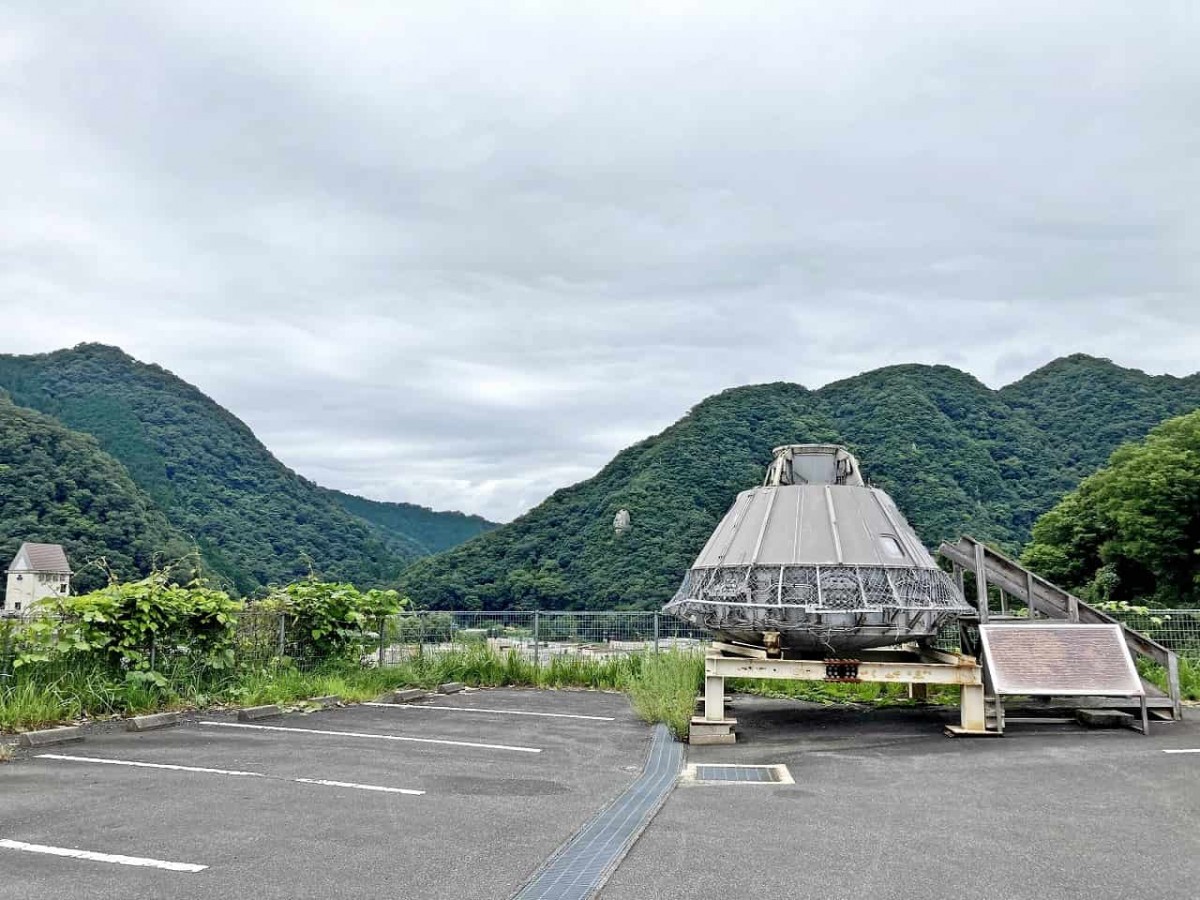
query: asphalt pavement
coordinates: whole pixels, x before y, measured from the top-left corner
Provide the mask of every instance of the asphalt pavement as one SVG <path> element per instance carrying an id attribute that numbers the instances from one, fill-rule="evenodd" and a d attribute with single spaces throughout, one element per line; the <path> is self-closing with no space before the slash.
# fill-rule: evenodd
<path id="1" fill-rule="evenodd" d="M 181 727 L 141 734 L 95 727 L 84 742 L 28 751 L 0 767 L 0 900 L 46 897 L 123 898 L 508 898 L 641 773 L 651 733 L 619 694 L 491 689 L 429 699 L 414 706 L 354 706 L 238 724 L 232 715 L 197 714 Z M 940 730 L 953 712 L 934 708 L 853 709 L 738 696 L 729 711 L 740 720 L 737 745 L 688 748 L 688 764 L 786 765 L 794 784 L 679 784 L 600 893 L 604 900 L 736 897 L 1027 900 L 1194 899 L 1200 892 L 1200 710 L 1181 723 L 1154 723 L 1149 738 L 1130 730 L 1089 731 L 1070 725 L 1012 724 L 1005 738 L 949 739 Z"/>
<path id="2" fill-rule="evenodd" d="M 603 900 L 752 897 L 909 900 L 971 897 L 977 900 L 1125 900 L 1141 898 L 1192 900 L 1200 896 L 1200 753 L 1164 753 L 1200 748 L 1200 710 L 1180 723 L 1153 723 L 1149 738 L 1131 730 L 1089 731 L 1073 725 L 1012 724 L 1003 738 L 944 738 L 945 710 L 910 708 L 859 710 L 737 696 L 730 710 L 742 728 L 738 745 L 689 748 L 688 763 L 785 764 L 796 784 L 680 785 L 602 891 Z"/>
<path id="3" fill-rule="evenodd" d="M 98 729 L 80 743 L 27 751 L 0 768 L 0 899 L 25 900 L 38 897 L 151 898 L 509 898 L 562 843 L 638 777 L 652 732 L 633 715 L 624 696 L 603 693 L 490 690 L 438 697 L 419 707 L 357 706 L 272 718 L 241 728 L 232 715 L 199 715 L 177 728 L 140 734 Z M 55 854 L 75 851 L 98 855 L 87 859 Z M 159 864 L 205 867 L 196 871 L 179 871 Z"/>

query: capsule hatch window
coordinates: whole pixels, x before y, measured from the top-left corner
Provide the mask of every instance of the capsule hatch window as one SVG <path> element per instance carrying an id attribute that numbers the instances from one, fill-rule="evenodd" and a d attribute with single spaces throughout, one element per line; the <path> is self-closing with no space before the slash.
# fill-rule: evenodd
<path id="1" fill-rule="evenodd" d="M 880 535 L 879 541 L 884 554 L 888 558 L 900 560 L 905 558 L 906 555 L 902 546 L 894 535 Z"/>

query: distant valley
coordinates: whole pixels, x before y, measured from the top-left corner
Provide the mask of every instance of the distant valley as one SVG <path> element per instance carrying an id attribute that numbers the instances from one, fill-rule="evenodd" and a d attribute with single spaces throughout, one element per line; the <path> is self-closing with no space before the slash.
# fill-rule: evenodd
<path id="1" fill-rule="evenodd" d="M 82 589 L 102 582 L 100 569 L 85 569 L 86 561 L 103 556 L 126 578 L 147 571 L 154 551 L 164 558 L 198 549 L 211 576 L 247 595 L 273 582 L 287 582 L 313 569 L 325 576 L 371 586 L 389 584 L 417 557 L 449 548 L 495 526 L 482 518 L 451 512 L 437 512 L 412 504 L 372 501 L 320 487 L 282 465 L 240 420 L 192 386 L 158 366 L 141 363 L 114 347 L 91 344 L 48 354 L 0 357 L 0 387 L 13 401 L 0 407 L 7 443 L 0 480 L 6 504 L 0 518 L 0 554 L 7 562 L 23 539 L 64 544 L 81 576 L 75 582 Z M 97 472 L 120 473 L 95 483 Z"/>

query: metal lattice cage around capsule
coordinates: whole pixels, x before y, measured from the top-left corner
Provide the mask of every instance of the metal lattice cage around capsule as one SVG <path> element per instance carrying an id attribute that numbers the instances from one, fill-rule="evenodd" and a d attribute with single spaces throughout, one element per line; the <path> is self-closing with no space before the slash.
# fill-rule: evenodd
<path id="1" fill-rule="evenodd" d="M 821 566 L 785 566 L 721 567 L 689 570 L 668 607 L 687 600 L 772 606 L 801 607 L 811 612 L 826 611 L 851 612 L 887 609 L 963 611 L 968 608 L 948 574 L 939 569 L 841 565 Z"/>

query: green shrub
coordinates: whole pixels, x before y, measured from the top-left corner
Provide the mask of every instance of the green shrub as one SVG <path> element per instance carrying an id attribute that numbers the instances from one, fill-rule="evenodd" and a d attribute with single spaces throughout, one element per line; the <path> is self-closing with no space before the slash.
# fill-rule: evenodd
<path id="1" fill-rule="evenodd" d="M 393 590 L 369 590 L 363 593 L 350 583 L 322 582 L 312 577 L 273 590 L 257 607 L 266 611 L 278 611 L 287 615 L 290 637 L 304 655 L 322 658 L 350 656 L 361 652 L 366 646 L 379 640 L 379 626 L 385 617 L 394 615 L 409 602 Z"/>
<path id="2" fill-rule="evenodd" d="M 95 661 L 123 671 L 127 679 L 160 682 L 162 677 L 153 675 L 157 656 L 183 657 L 193 666 L 217 670 L 232 668 L 234 660 L 233 648 L 237 624 L 236 615 L 243 605 L 200 581 L 183 586 L 171 583 L 165 571 L 156 571 L 142 581 L 114 584 L 84 595 L 59 598 L 38 605 L 37 615 L 20 630 L 18 652 L 13 668 L 39 663 L 65 662 L 75 667 Z"/>

